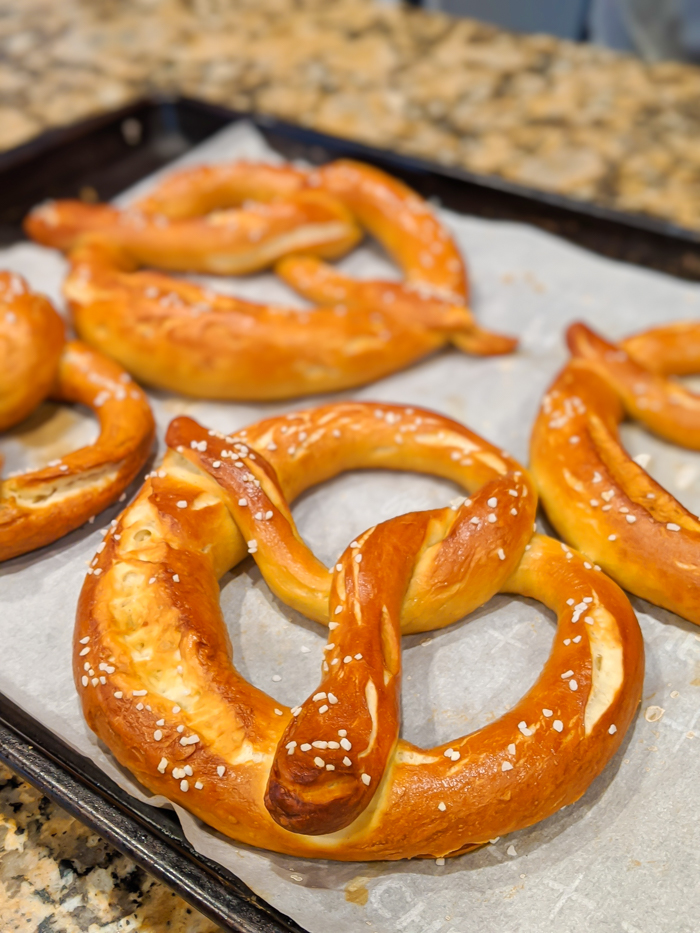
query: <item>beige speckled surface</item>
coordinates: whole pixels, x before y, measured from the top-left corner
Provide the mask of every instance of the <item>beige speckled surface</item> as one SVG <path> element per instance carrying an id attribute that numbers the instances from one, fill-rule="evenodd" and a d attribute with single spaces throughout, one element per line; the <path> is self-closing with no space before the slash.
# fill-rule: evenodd
<path id="1" fill-rule="evenodd" d="M 216 933 L 218 928 L 189 907 L 177 896 L 118 853 L 96 835 L 0 764 L 0 930 L 4 933 L 127 933 Z"/>
<path id="2" fill-rule="evenodd" d="M 471 21 L 360 0 L 88 0 L 7 0 L 0 7 L 0 149 L 20 144 L 44 128 L 76 120 L 155 90 L 180 92 L 233 106 L 278 115 L 325 131 L 405 151 L 628 210 L 645 211 L 700 229 L 700 69 L 672 62 L 652 65 L 605 50 L 542 36 L 519 36 Z"/>

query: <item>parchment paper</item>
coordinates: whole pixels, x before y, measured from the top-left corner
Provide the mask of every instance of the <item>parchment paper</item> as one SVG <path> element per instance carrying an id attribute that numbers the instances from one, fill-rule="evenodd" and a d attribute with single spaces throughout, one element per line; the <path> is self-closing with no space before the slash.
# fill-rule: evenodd
<path id="1" fill-rule="evenodd" d="M 538 931 L 697 932 L 699 856 L 697 775 L 700 762 L 700 630 L 668 612 L 633 598 L 646 641 L 647 667 L 642 710 L 619 753 L 581 801 L 543 823 L 440 866 L 430 861 L 343 864 L 278 856 L 231 843 L 177 808 L 188 837 L 198 850 L 228 866 L 259 894 L 313 933 L 449 933 Z M 563 331 L 571 320 L 582 318 L 613 338 L 665 321 L 698 316 L 700 287 L 603 259 L 527 226 L 462 217 L 445 211 L 442 215 L 467 256 L 474 284 L 473 308 L 484 325 L 519 335 L 523 344 L 517 356 L 476 360 L 451 349 L 378 383 L 338 397 L 425 405 L 462 421 L 526 462 L 529 433 L 542 393 L 564 360 Z M 548 654 L 554 630 L 550 615 L 534 602 L 497 596 L 480 612 L 433 637 L 404 638 L 404 735 L 428 746 L 473 730 L 505 712 L 528 688 Z M 76 602 L 87 564 L 117 507 L 52 546 L 0 566 L 0 688 L 143 800 L 143 791 L 97 743 L 83 722 L 71 676 L 71 637 Z M 279 603 L 268 591 L 251 559 L 222 581 L 222 600 L 239 670 L 254 683 L 289 705 L 299 702 L 318 682 L 325 636 L 315 625 Z M 346 475 L 306 494 L 293 510 L 301 532 L 323 561 L 330 563 L 356 534 L 377 522 L 406 511 L 446 504 L 455 493 L 448 483 L 423 477 L 376 473 Z M 90 417 L 46 405 L 28 423 L 2 440 L 8 470 L 58 456 L 96 434 Z M 629 451 L 652 453 L 650 472 L 694 511 L 700 510 L 700 456 L 669 446 L 630 424 L 622 432 Z M 151 391 L 160 436 L 171 417 L 184 411 L 213 427 L 229 431 L 264 416 L 310 404 L 306 402 L 262 405 L 202 403 Z M 0 252 L 0 266 L 18 271 L 59 303 L 64 261 L 55 253 L 30 244 Z M 214 161 L 237 157 L 276 158 L 253 129 L 243 125 L 220 133 L 180 162 Z M 240 280 L 212 281 L 216 287 L 253 298 L 300 302 L 282 284 L 265 275 Z M 357 276 L 397 275 L 378 248 L 366 244 L 341 264 Z M 666 710 L 659 722 L 647 722 L 643 712 L 652 705 Z"/>

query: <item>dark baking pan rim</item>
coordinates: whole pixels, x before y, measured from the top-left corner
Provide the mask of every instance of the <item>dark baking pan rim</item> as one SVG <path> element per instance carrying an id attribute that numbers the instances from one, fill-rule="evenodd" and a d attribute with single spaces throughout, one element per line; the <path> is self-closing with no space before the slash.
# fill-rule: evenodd
<path id="1" fill-rule="evenodd" d="M 303 157 L 316 161 L 342 156 L 364 159 L 403 177 L 424 194 L 462 212 L 530 223 L 606 255 L 688 278 L 700 278 L 700 233 L 642 216 L 624 214 L 555 195 L 523 188 L 493 176 L 484 176 L 377 149 L 264 116 L 236 112 L 222 106 L 181 98 L 154 97 L 135 101 L 119 109 L 64 128 L 52 130 L 11 151 L 0 154 L 0 224 L 1 242 L 10 243 L 21 239 L 21 213 L 43 195 L 77 196 L 79 180 L 94 177 L 98 196 L 109 198 L 223 127 L 240 119 L 252 119 L 270 143 L 288 157 Z M 236 877 L 217 863 L 199 854 L 187 841 L 174 812 L 139 803 L 98 768 L 0 693 L 0 759 L 56 802 L 226 930 L 242 933 L 304 933 L 301 927 L 262 900 Z M 124 131 L 126 120 L 137 121 L 146 141 L 129 144 Z M 109 170 L 100 171 L 101 159 L 111 160 Z M 55 175 L 54 189 L 48 184 Z"/>

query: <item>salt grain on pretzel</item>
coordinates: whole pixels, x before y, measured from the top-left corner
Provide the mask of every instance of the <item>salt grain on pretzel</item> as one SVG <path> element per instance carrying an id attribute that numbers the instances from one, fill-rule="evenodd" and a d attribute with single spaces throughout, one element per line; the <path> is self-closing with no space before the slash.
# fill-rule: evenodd
<path id="1" fill-rule="evenodd" d="M 71 271 L 64 286 L 80 337 L 118 360 L 141 381 L 203 398 L 274 399 L 342 389 L 369 382 L 406 366 L 450 343 L 469 353 L 485 355 L 511 352 L 516 341 L 479 328 L 467 306 L 467 275 L 456 244 L 422 198 L 382 172 L 359 163 L 341 162 L 308 173 L 295 168 L 245 165 L 190 169 L 167 181 L 133 211 L 62 201 L 35 209 L 26 220 L 27 232 L 40 242 L 70 251 Z M 235 299 L 163 274 L 138 270 L 144 264 L 172 270 L 239 273 L 268 267 L 282 257 L 287 257 L 277 270 L 292 287 L 321 306 L 308 311 Z M 399 264 L 406 282 L 357 282 L 336 272 L 319 259 L 347 251 L 356 241 L 361 227 L 375 235 Z M 332 224 L 288 215 L 291 203 L 337 214 Z M 279 236 L 269 214 L 287 211 L 284 230 Z M 333 227 L 334 235 L 318 245 L 310 232 Z M 247 193 L 262 202 L 229 210 Z M 251 237 L 251 223 L 260 225 L 263 214 L 266 233 Z M 228 209 L 201 217 L 218 204 Z"/>
<path id="2" fill-rule="evenodd" d="M 560 534 L 601 566 L 625 588 L 696 623 L 700 623 L 700 521 L 648 475 L 644 468 L 627 454 L 619 440 L 618 425 L 625 416 L 638 420 L 659 436 L 689 449 L 700 450 L 700 398 L 666 376 L 700 371 L 700 324 L 684 322 L 641 333 L 615 344 L 605 340 L 581 323 L 570 327 L 567 337 L 573 357 L 556 379 L 545 396 L 531 437 L 532 466 L 548 516 Z"/>
<path id="3" fill-rule="evenodd" d="M 83 404 L 95 413 L 101 428 L 96 442 L 48 463 L 44 468 L 20 473 L 0 481 L 0 560 L 5 560 L 47 544 L 85 523 L 118 498 L 143 465 L 150 452 L 154 436 L 154 423 L 146 397 L 121 367 L 78 341 L 63 343 L 63 323 L 46 299 L 31 292 L 21 277 L 0 272 L 0 372 L 25 381 L 20 386 L 11 385 L 0 396 L 0 409 L 12 423 L 47 394 L 56 401 Z M 91 571 L 98 577 L 101 571 L 99 567 Z"/>
<path id="4" fill-rule="evenodd" d="M 642 639 L 628 600 L 613 582 L 550 539 L 531 535 L 537 499 L 528 473 L 503 452 L 453 421 L 426 410 L 347 402 L 269 419 L 231 436 L 216 435 L 187 418 L 178 418 L 168 428 L 166 459 L 105 538 L 105 548 L 96 557 L 101 576 L 88 575 L 80 598 L 75 637 L 75 677 L 88 723 L 145 786 L 180 803 L 215 828 L 241 842 L 290 854 L 348 860 L 454 855 L 543 818 L 577 799 L 618 748 L 640 698 L 643 663 Z M 470 735 L 424 750 L 399 738 L 401 633 L 434 630 L 457 620 L 501 590 L 541 600 L 558 614 L 559 625 L 549 660 L 535 685 L 509 713 Z M 250 540 L 256 540 L 255 560 L 269 586 L 284 602 L 329 628 L 319 687 L 291 710 L 245 681 L 232 665 L 230 644 L 219 605 L 219 577 L 247 556 Z M 352 541 L 330 573 L 307 548 L 294 525 L 289 503 L 305 489 L 346 469 L 383 468 L 428 472 L 461 484 L 469 495 L 460 505 L 404 515 L 370 529 Z M 88 646 L 93 669 L 102 662 L 114 669 L 95 684 L 84 672 L 83 647 Z M 246 467 L 241 471 L 223 450 L 239 452 Z M 147 691 L 149 708 L 138 708 L 133 696 Z M 582 603 L 594 624 L 573 618 Z"/>

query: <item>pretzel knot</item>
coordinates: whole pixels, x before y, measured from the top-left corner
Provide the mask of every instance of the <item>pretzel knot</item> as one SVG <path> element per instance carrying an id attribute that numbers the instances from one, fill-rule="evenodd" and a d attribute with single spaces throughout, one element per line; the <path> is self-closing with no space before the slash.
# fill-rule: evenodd
<path id="1" fill-rule="evenodd" d="M 0 481 L 0 560 L 5 560 L 47 544 L 72 531 L 117 499 L 141 468 L 151 451 L 155 428 L 146 396 L 119 366 L 76 340 L 65 343 L 63 322 L 47 299 L 30 291 L 25 281 L 16 274 L 0 271 L 0 428 L 6 428 L 23 421 L 45 397 L 68 403 L 77 403 L 90 407 L 100 422 L 100 435 L 94 443 L 48 463 L 44 468 L 20 473 Z"/>
<path id="2" fill-rule="evenodd" d="M 566 334 L 573 357 L 546 393 L 533 432 L 531 446 L 532 466 L 548 516 L 561 535 L 594 560 L 627 589 L 694 622 L 700 623 L 700 521 L 654 480 L 620 445 L 617 426 L 626 415 L 639 421 L 661 437 L 689 449 L 700 450 L 700 399 L 668 376 L 700 372 L 700 325 L 692 322 L 674 324 L 635 335 L 614 345 L 581 324 L 574 324 Z"/>
<path id="3" fill-rule="evenodd" d="M 543 818 L 578 798 L 617 749 L 640 698 L 644 652 L 636 618 L 620 588 L 565 545 L 531 533 L 537 501 L 529 475 L 515 460 L 460 425 L 435 413 L 399 406 L 348 403 L 331 405 L 263 421 L 228 437 L 206 429 L 188 418 L 177 418 L 168 428 L 166 457 L 107 536 L 84 585 L 78 607 L 73 670 L 88 723 L 145 786 L 174 800 L 234 839 L 281 852 L 338 859 L 388 859 L 455 854 Z M 442 629 L 501 591 L 540 599 L 559 615 L 551 656 L 534 686 L 507 715 L 471 734 L 424 751 L 399 737 L 401 633 Z M 218 577 L 251 553 L 269 586 L 282 600 L 329 629 L 318 690 L 291 710 L 251 685 L 236 670 L 219 604 Z M 427 472 L 459 482 L 469 495 L 444 508 L 406 514 L 371 528 L 349 544 L 330 572 L 305 546 L 295 527 L 288 504 L 305 489 L 344 470 L 370 467 Z"/>
<path id="4" fill-rule="evenodd" d="M 510 353 L 517 341 L 480 329 L 469 310 L 466 271 L 457 246 L 425 201 L 397 180 L 370 166 L 340 161 L 313 171 L 248 163 L 191 169 L 174 175 L 130 211 L 63 200 L 36 208 L 25 221 L 27 232 L 41 243 L 70 251 L 71 270 L 64 285 L 79 335 L 93 346 L 113 356 L 143 382 L 200 397 L 230 399 L 276 399 L 348 388 L 372 381 L 408 365 L 450 343 L 470 354 Z M 316 307 L 310 312 L 277 305 L 253 303 L 159 273 L 138 270 L 145 265 L 174 271 L 240 275 L 273 266 L 280 277 Z M 321 261 L 342 255 L 357 243 L 364 230 L 375 236 L 397 262 L 406 281 L 357 281 Z"/>

